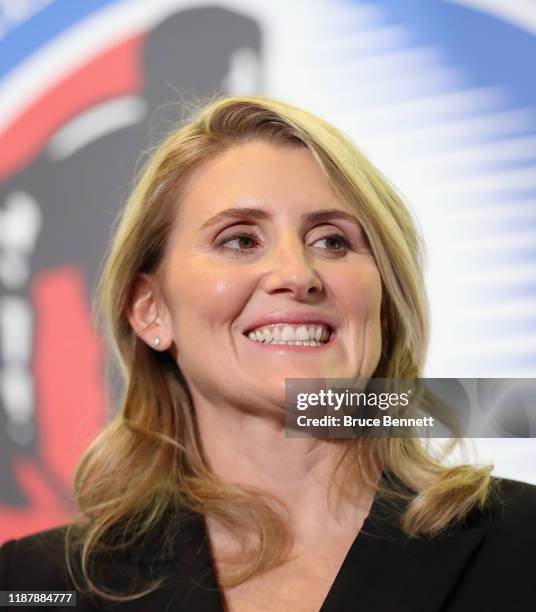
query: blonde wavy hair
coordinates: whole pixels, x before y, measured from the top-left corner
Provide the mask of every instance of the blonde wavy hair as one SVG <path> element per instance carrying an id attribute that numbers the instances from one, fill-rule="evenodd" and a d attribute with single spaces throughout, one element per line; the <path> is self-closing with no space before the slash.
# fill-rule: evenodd
<path id="1" fill-rule="evenodd" d="M 103 587 L 98 578 L 98 554 L 133 547 L 152 531 L 164 527 L 161 543 L 170 542 L 185 511 L 212 517 L 231 530 L 245 554 L 239 570 L 221 577 L 222 586 L 236 585 L 283 562 L 291 535 L 285 520 L 268 498 L 243 487 L 221 481 L 204 462 L 196 429 L 195 414 L 186 382 L 170 352 L 153 351 L 135 334 L 126 318 L 135 281 L 140 273 L 158 275 L 165 262 L 163 256 L 186 182 L 200 165 L 234 145 L 254 140 L 309 149 L 334 189 L 356 213 L 367 236 L 382 279 L 382 354 L 373 377 L 390 378 L 415 378 L 422 375 L 429 334 L 428 311 L 422 272 L 423 245 L 410 213 L 388 181 L 340 131 L 313 114 L 282 101 L 262 96 L 219 97 L 198 109 L 193 116 L 170 133 L 155 150 L 140 175 L 120 217 L 98 287 L 98 310 L 124 375 L 125 389 L 121 409 L 85 453 L 75 475 L 75 490 L 80 512 L 67 529 L 66 558 L 72 579 L 81 591 L 91 592 L 111 600 L 123 601 L 137 598 L 159 587 L 162 577 L 146 582 L 136 591 L 117 593 Z M 433 536 L 464 517 L 472 508 L 483 506 L 492 488 L 491 466 L 445 465 L 417 438 L 358 438 L 349 440 L 337 469 L 344 470 L 340 495 L 349 494 L 357 483 L 376 487 L 379 470 L 394 477 L 380 480 L 377 499 L 402 499 L 406 502 L 400 524 L 407 536 Z"/>

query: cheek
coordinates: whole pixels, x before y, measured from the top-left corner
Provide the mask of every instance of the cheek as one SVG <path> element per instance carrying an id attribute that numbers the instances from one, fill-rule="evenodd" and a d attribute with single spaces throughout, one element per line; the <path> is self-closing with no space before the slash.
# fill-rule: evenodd
<path id="1" fill-rule="evenodd" d="M 238 316 L 245 300 L 252 290 L 240 269 L 223 270 L 219 267 L 199 265 L 199 261 L 195 266 L 195 270 L 183 267 L 176 277 L 182 280 L 171 289 L 174 327 L 177 331 L 201 326 L 207 329 L 212 329 L 229 322 Z"/>
<path id="2" fill-rule="evenodd" d="M 382 288 L 380 275 L 375 265 L 367 265 L 358 269 L 354 269 L 341 276 L 337 279 L 336 290 L 338 300 L 346 313 L 353 313 L 353 317 L 354 321 L 363 323 L 370 321 L 380 320 L 380 315 L 382 292 Z"/>

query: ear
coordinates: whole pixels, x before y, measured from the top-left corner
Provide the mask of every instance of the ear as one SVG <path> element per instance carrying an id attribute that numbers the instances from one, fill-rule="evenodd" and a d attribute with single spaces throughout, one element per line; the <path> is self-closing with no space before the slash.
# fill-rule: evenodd
<path id="1" fill-rule="evenodd" d="M 138 337 L 155 350 L 164 351 L 171 347 L 173 340 L 169 314 L 165 305 L 160 298 L 155 279 L 147 274 L 140 274 L 134 284 L 127 313 L 127 317 L 132 328 Z M 154 344 L 157 337 L 160 341 Z"/>

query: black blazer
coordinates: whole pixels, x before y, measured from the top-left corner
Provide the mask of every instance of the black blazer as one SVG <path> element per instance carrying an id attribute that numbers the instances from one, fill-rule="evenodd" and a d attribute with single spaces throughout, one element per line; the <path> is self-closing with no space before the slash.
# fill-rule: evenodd
<path id="1" fill-rule="evenodd" d="M 497 480 L 499 493 L 485 511 L 472 511 L 464 523 L 435 538 L 406 538 L 392 519 L 385 523 L 379 503 L 375 501 L 361 531 L 352 545 L 320 612 L 464 612 L 468 611 L 515 612 L 536 610 L 536 486 L 505 479 Z M 192 515 L 189 523 L 177 534 L 170 557 L 162 557 L 157 534 L 135 553 L 116 556 L 102 563 L 105 585 L 117 588 L 127 588 L 135 573 L 145 577 L 164 568 L 170 572 L 170 579 L 157 591 L 133 602 L 114 604 L 78 594 L 77 612 L 87 612 L 106 609 L 124 611 L 224 612 L 206 536 L 206 524 L 203 517 Z M 74 590 L 68 578 L 62 556 L 63 527 L 7 542 L 0 549 L 0 590 Z"/>

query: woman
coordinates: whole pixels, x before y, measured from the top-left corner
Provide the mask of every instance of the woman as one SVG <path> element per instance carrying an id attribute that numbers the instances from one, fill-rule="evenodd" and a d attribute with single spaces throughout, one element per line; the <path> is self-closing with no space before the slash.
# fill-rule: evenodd
<path id="1" fill-rule="evenodd" d="M 145 168 L 120 219 L 100 283 L 100 303 L 125 376 L 126 388 L 122 409 L 84 455 L 75 478 L 80 515 L 68 526 L 7 543 L 0 550 L 0 589 L 77 589 L 79 610 L 96 610 L 114 602 L 123 610 L 338 611 L 404 611 L 529 609 L 536 597 L 527 557 L 536 540 L 532 519 L 536 506 L 536 487 L 490 477 L 491 467 L 446 467 L 426 451 L 419 438 L 333 440 L 285 437 L 283 413 L 285 378 L 325 378 L 418 377 L 422 372 L 428 335 L 420 241 L 408 211 L 384 178 L 338 130 L 304 110 L 267 97 L 228 97 L 215 100 L 163 142 Z"/>

